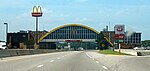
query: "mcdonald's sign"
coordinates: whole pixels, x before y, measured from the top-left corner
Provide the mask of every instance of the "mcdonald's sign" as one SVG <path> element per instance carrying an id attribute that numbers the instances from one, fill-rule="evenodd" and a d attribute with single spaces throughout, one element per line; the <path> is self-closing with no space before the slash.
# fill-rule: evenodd
<path id="1" fill-rule="evenodd" d="M 39 5 L 38 7 L 34 6 L 33 8 L 32 15 L 34 17 L 41 17 L 43 13 L 42 10 L 42 9 Z"/>

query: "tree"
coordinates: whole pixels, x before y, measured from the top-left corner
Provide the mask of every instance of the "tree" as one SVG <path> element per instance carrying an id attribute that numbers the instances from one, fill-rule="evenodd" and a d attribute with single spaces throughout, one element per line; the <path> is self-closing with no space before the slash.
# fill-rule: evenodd
<path id="1" fill-rule="evenodd" d="M 143 42 L 142 40 L 142 45 L 145 47 L 150 47 L 150 40 L 144 40 Z"/>

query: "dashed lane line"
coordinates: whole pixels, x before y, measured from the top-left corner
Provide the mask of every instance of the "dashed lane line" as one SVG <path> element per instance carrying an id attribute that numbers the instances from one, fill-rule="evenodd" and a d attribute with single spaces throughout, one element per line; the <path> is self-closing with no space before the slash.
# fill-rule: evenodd
<path id="1" fill-rule="evenodd" d="M 56 58 L 59 60 L 61 58 Z"/>
<path id="2" fill-rule="evenodd" d="M 49 61 L 52 62 L 54 62 L 54 60 Z"/>
<path id="3" fill-rule="evenodd" d="M 95 60 L 93 57 L 92 60 Z"/>
<path id="4" fill-rule="evenodd" d="M 39 68 L 45 66 L 43 65 L 38 65 L 40 66 L 36 66 Z"/>
<path id="5" fill-rule="evenodd" d="M 89 58 L 93 58 L 88 54 L 86 52 L 86 54 Z"/>
<path id="6" fill-rule="evenodd" d="M 105 69 L 109 69 L 105 66 L 101 66 Z"/>
<path id="7" fill-rule="evenodd" d="M 97 60 L 96 63 L 99 63 Z"/>

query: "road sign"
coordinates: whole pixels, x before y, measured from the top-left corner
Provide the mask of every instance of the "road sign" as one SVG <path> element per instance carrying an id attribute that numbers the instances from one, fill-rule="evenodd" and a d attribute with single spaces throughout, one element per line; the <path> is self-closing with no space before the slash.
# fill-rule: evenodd
<path id="1" fill-rule="evenodd" d="M 124 34 L 115 34 L 115 39 L 124 39 Z"/>
<path id="2" fill-rule="evenodd" d="M 125 32 L 125 25 L 115 25 L 114 30 L 115 30 L 115 34 L 124 34 Z"/>
<path id="3" fill-rule="evenodd" d="M 123 43 L 125 41 L 123 40 L 119 39 L 114 41 L 117 43 Z"/>

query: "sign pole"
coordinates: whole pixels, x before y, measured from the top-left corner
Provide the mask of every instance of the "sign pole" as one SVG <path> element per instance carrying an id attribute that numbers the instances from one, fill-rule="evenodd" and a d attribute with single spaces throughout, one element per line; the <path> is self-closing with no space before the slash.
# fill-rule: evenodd
<path id="1" fill-rule="evenodd" d="M 36 46 L 38 42 L 38 17 L 36 17 Z"/>
<path id="2" fill-rule="evenodd" d="M 34 6 L 33 9 L 32 16 L 35 17 L 36 17 L 36 25 L 35 38 L 35 46 L 37 49 L 38 40 L 39 36 L 38 38 L 38 17 L 42 17 L 43 13 L 41 7 L 39 5 L 38 7 Z"/>
<path id="3" fill-rule="evenodd" d="M 119 53 L 121 53 L 121 47 L 120 43 L 118 43 L 119 45 Z"/>

